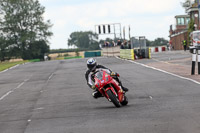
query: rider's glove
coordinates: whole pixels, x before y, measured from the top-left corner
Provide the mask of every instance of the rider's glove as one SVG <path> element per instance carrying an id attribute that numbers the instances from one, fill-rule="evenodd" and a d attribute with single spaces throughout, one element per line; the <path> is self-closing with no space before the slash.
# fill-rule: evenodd
<path id="1" fill-rule="evenodd" d="M 121 76 L 117 73 L 113 72 L 112 71 L 111 76 L 115 76 L 119 77 Z"/>
<path id="2" fill-rule="evenodd" d="M 111 76 L 115 76 L 116 74 L 117 73 L 113 72 L 112 71 Z"/>
<path id="3" fill-rule="evenodd" d="M 112 71 L 111 76 L 116 76 L 116 74 L 117 73 L 113 72 Z"/>
<path id="4" fill-rule="evenodd" d="M 93 84 L 91 88 L 94 90 L 95 90 L 96 86 L 95 88 L 95 84 L 94 86 Z"/>

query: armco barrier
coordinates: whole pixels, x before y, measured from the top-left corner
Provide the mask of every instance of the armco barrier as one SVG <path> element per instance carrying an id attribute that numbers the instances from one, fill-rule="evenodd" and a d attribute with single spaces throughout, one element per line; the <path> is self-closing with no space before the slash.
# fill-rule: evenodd
<path id="1" fill-rule="evenodd" d="M 101 56 L 101 51 L 97 51 L 93 52 L 85 52 L 84 55 L 85 58 L 90 57 L 96 57 Z"/>
<path id="2" fill-rule="evenodd" d="M 134 56 L 134 50 L 132 49 L 120 49 L 120 58 L 129 59 L 135 60 L 133 59 L 135 59 Z"/>

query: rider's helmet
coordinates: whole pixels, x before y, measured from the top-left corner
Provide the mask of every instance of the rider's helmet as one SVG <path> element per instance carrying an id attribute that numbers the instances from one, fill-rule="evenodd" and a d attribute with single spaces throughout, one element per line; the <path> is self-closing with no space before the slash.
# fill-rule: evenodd
<path id="1" fill-rule="evenodd" d="M 95 59 L 91 58 L 87 60 L 87 66 L 90 71 L 94 72 L 96 69 L 97 64 Z"/>

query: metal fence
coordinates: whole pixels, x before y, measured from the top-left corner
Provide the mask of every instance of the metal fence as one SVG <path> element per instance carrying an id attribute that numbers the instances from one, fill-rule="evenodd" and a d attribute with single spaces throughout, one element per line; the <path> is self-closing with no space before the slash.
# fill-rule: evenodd
<path id="1" fill-rule="evenodd" d="M 131 40 L 131 48 L 134 49 L 134 52 L 137 57 L 138 55 L 138 58 L 149 58 L 149 48 L 146 44 L 146 40 L 145 36 L 139 36 L 135 37 L 132 37 Z"/>

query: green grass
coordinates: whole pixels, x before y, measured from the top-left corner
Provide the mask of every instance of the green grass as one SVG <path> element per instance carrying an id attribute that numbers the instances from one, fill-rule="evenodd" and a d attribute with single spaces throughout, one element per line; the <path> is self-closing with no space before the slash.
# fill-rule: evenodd
<path id="1" fill-rule="evenodd" d="M 0 63 L 0 71 L 2 71 L 6 69 L 10 68 L 16 65 L 26 63 L 24 62 L 29 62 L 27 61 L 20 61 L 16 62 L 4 62 Z"/>
<path id="2" fill-rule="evenodd" d="M 64 59 L 73 59 L 82 58 L 82 56 L 77 56 L 73 57 L 64 57 Z"/>
<path id="3" fill-rule="evenodd" d="M 31 59 L 33 60 L 29 60 L 29 62 L 40 62 L 40 59 Z"/>

